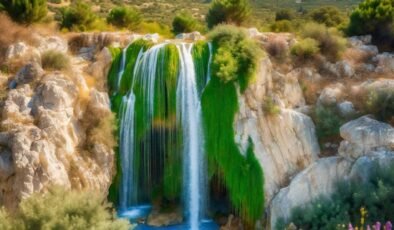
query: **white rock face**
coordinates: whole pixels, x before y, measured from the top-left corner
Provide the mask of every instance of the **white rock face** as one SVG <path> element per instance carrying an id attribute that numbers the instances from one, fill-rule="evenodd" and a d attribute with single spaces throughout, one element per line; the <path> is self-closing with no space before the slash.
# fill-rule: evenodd
<path id="1" fill-rule="evenodd" d="M 38 47 L 38 51 L 39 49 L 40 53 L 43 53 L 50 50 L 54 50 L 63 53 L 67 53 L 68 49 L 68 46 L 67 41 L 57 36 L 52 36 L 50 37 L 43 37 L 40 39 L 40 43 Z"/>
<path id="2" fill-rule="evenodd" d="M 262 166 L 264 172 L 265 182 L 265 196 L 267 204 L 278 190 L 278 189 L 286 185 L 291 177 L 315 161 L 320 151 L 315 134 L 315 128 L 311 119 L 305 115 L 290 109 L 282 108 L 280 114 L 272 116 L 264 114 L 262 107 L 266 95 L 275 94 L 272 77 L 272 67 L 269 60 L 265 60 L 261 63 L 258 76 L 256 82 L 247 89 L 244 95 L 240 97 L 240 111 L 235 121 L 236 139 L 244 150 L 246 149 L 249 137 L 253 140 L 255 154 Z"/>
<path id="3" fill-rule="evenodd" d="M 345 89 L 344 85 L 340 83 L 337 83 L 324 88 L 319 97 L 317 103 L 319 105 L 330 105 L 335 104 L 340 101 L 344 93 Z"/>
<path id="4" fill-rule="evenodd" d="M 333 157 L 323 158 L 317 161 L 300 173 L 291 181 L 290 185 L 280 190 L 271 203 L 270 212 L 270 225 L 271 229 L 274 228 L 276 222 L 280 218 L 288 219 L 293 208 L 307 204 L 320 196 L 329 196 L 333 191 L 335 185 L 338 181 L 351 179 L 361 181 L 366 179 L 371 169 L 377 164 L 382 166 L 394 163 L 394 152 L 388 151 L 378 151 L 374 152 L 370 152 L 368 155 L 358 158 L 355 162 L 351 160 L 340 157 Z"/>
<path id="5" fill-rule="evenodd" d="M 33 63 L 24 67 L 16 76 L 17 87 L 9 91 L 2 110 L 0 124 L 2 132 L 0 134 L 0 204 L 11 210 L 16 208 L 20 201 L 35 192 L 45 192 L 48 187 L 54 185 L 59 185 L 72 189 L 82 189 L 87 188 L 106 193 L 112 181 L 114 170 L 114 156 L 113 147 L 99 141 L 91 136 L 92 124 L 96 127 L 101 119 L 105 119 L 111 114 L 108 95 L 94 88 L 88 88 L 84 77 L 76 73 L 68 75 L 58 72 L 45 73 L 37 63 Z"/>
<path id="6" fill-rule="evenodd" d="M 369 153 L 373 150 L 380 149 L 394 149 L 394 128 L 388 124 L 377 121 L 367 116 L 362 117 L 357 119 L 349 122 L 343 125 L 340 129 L 340 135 L 345 140 L 341 142 L 339 150 L 338 150 L 340 155 L 347 158 L 357 158 L 361 156 L 365 155 Z"/>
<path id="7" fill-rule="evenodd" d="M 338 104 L 337 107 L 339 111 L 340 114 L 344 117 L 349 117 L 355 114 L 356 112 L 354 108 L 354 106 L 352 102 L 348 101 L 344 101 L 344 102 Z"/>

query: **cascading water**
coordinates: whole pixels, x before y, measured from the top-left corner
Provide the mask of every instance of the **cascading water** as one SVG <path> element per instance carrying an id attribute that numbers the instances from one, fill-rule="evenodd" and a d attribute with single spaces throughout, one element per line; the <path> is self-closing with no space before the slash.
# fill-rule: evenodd
<path id="1" fill-rule="evenodd" d="M 196 74 L 196 66 L 192 56 L 193 44 L 161 44 L 150 47 L 137 45 L 133 43 L 123 50 L 119 65 L 119 71 L 116 81 L 115 94 L 123 95 L 119 109 L 119 152 L 121 164 L 121 177 L 119 191 L 119 211 L 130 214 L 133 207 L 151 202 L 153 193 L 158 190 L 175 199 L 179 190 L 183 203 L 184 214 L 188 229 L 199 230 L 201 221 L 205 216 L 206 198 L 207 191 L 205 169 L 204 144 L 201 120 L 201 110 L 200 99 L 201 91 L 209 79 L 209 66 L 208 68 L 198 86 L 197 81 L 201 74 Z M 180 186 L 176 185 L 178 181 L 182 182 Z M 209 54 L 208 66 L 211 58 Z M 209 44 L 209 53 L 212 48 Z"/>
<path id="2" fill-rule="evenodd" d="M 203 165 L 204 158 L 203 145 L 203 137 L 201 125 L 201 107 L 197 89 L 195 69 L 191 51 L 193 45 L 187 44 L 180 44 L 178 48 L 180 55 L 180 67 L 177 91 L 177 116 L 181 121 L 183 129 L 183 146 L 184 168 L 184 184 L 186 212 L 191 229 L 194 230 L 198 229 L 199 221 L 203 215 L 204 194 L 203 187 L 205 180 Z"/>

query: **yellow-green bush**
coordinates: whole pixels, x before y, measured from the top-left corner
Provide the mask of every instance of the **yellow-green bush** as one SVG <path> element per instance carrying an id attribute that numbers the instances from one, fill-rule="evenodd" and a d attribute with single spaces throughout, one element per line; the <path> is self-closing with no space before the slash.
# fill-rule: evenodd
<path id="1" fill-rule="evenodd" d="M 174 34 L 185 33 L 196 31 L 200 31 L 204 28 L 203 27 L 198 20 L 194 18 L 191 14 L 184 12 L 182 12 L 174 17 L 172 24 Z"/>
<path id="2" fill-rule="evenodd" d="M 317 41 L 311 38 L 306 38 L 296 43 L 291 49 L 291 54 L 299 60 L 305 60 L 309 59 L 313 57 L 319 52 L 319 48 L 318 43 Z"/>
<path id="3" fill-rule="evenodd" d="M 42 67 L 47 70 L 66 70 L 70 68 L 70 61 L 69 57 L 65 54 L 61 52 L 54 50 L 51 50 L 44 52 L 41 57 Z"/>
<path id="4" fill-rule="evenodd" d="M 206 17 L 207 24 L 209 28 L 213 28 L 215 26 L 219 24 L 224 24 L 229 23 L 233 24 L 240 25 L 247 20 L 250 16 L 251 12 L 251 8 L 249 2 L 246 0 L 213 0 L 211 4 L 210 8 Z"/>
<path id="5" fill-rule="evenodd" d="M 318 8 L 311 11 L 308 15 L 315 22 L 324 24 L 329 27 L 335 27 L 340 25 L 344 23 L 345 21 L 345 17 L 343 12 L 338 8 L 334 6 L 324 6 L 319 8 Z"/>
<path id="6" fill-rule="evenodd" d="M 131 7 L 120 6 L 112 9 L 109 13 L 107 17 L 107 22 L 120 28 L 127 28 L 131 30 L 134 30 L 138 28 L 142 21 L 142 17 L 141 14 L 138 9 Z"/>
<path id="7" fill-rule="evenodd" d="M 15 230 L 33 230 L 40 229 L 44 230 L 57 229 L 72 229 L 76 230 L 99 229 L 103 230 L 110 229 L 122 229 L 126 230 L 130 228 L 128 222 L 123 220 L 117 220 L 114 214 L 110 212 L 112 206 L 105 202 L 105 198 L 96 192 L 90 191 L 66 191 L 61 188 L 52 188 L 45 194 L 35 194 L 21 202 L 18 211 L 12 215 L 8 215 L 5 211 L 0 211 L 0 229 Z"/>
<path id="8" fill-rule="evenodd" d="M 34 22 L 37 22 L 43 19 L 47 14 L 47 1 L 45 0 L 0 0 L 0 9 L 3 8 L 13 20 L 22 23 L 30 24 Z"/>

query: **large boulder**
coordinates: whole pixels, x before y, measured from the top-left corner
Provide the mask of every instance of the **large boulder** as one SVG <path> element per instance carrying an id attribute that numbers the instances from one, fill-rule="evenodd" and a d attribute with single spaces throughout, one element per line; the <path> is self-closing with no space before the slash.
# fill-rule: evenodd
<path id="1" fill-rule="evenodd" d="M 335 104 L 341 100 L 344 94 L 345 90 L 345 89 L 344 85 L 340 83 L 338 83 L 328 86 L 322 90 L 318 99 L 317 104 L 327 106 Z"/>
<path id="2" fill-rule="evenodd" d="M 361 156 L 365 155 L 369 153 L 373 150 L 380 149 L 389 149 L 389 150 L 394 148 L 394 128 L 388 124 L 375 120 L 368 116 L 364 116 L 349 122 L 343 125 L 340 129 L 340 135 L 344 140 L 341 142 L 339 150 L 338 149 L 340 155 L 347 158 L 357 158 Z"/>
<path id="3" fill-rule="evenodd" d="M 40 78 L 44 75 L 44 71 L 41 66 L 41 65 L 36 62 L 33 62 L 26 65 L 16 74 L 15 79 L 16 83 L 19 84 L 25 84 L 30 83 L 34 81 L 40 80 Z"/>

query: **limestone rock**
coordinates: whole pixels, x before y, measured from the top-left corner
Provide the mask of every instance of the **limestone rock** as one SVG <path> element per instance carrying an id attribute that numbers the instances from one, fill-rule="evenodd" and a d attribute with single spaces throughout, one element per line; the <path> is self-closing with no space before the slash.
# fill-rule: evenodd
<path id="1" fill-rule="evenodd" d="M 355 114 L 356 114 L 353 103 L 349 101 L 345 101 L 343 102 L 338 104 L 337 107 L 341 116 L 345 117 L 349 117 Z"/>
<path id="2" fill-rule="evenodd" d="M 60 37 L 56 36 L 52 36 L 48 37 L 43 37 L 40 39 L 40 43 L 38 47 L 38 50 L 42 53 L 52 50 L 63 53 L 67 53 L 68 49 L 68 46 L 67 41 L 66 41 Z"/>
<path id="3" fill-rule="evenodd" d="M 17 74 L 15 78 L 17 84 L 24 84 L 32 82 L 36 80 L 40 80 L 40 78 L 44 75 L 44 71 L 43 70 L 39 64 L 35 62 L 31 63 L 30 63 L 23 67 Z"/>
<path id="4" fill-rule="evenodd" d="M 331 105 L 337 103 L 342 97 L 345 90 L 344 84 L 338 83 L 337 84 L 331 85 L 325 88 L 324 88 L 319 97 L 317 103 L 319 105 Z"/>
<path id="5" fill-rule="evenodd" d="M 386 73 L 394 73 L 394 54 L 385 52 L 385 53 L 378 54 L 373 60 L 377 62 L 377 66 L 376 70 L 377 72 Z"/>
<path id="6" fill-rule="evenodd" d="M 344 138 L 340 145 L 339 152 L 340 155 L 349 158 L 357 158 L 377 149 L 394 149 L 394 128 L 388 124 L 377 121 L 373 119 L 368 116 L 364 116 L 357 119 L 349 122 L 343 125 L 340 129 L 340 133 L 342 138 Z"/>
<path id="7" fill-rule="evenodd" d="M 201 34 L 200 32 L 196 31 L 195 32 L 187 33 L 183 33 L 176 35 L 176 39 L 178 39 L 190 41 L 195 41 L 202 40 L 204 38 Z"/>

